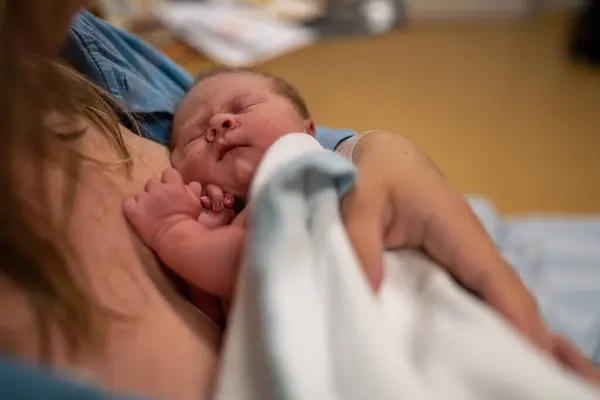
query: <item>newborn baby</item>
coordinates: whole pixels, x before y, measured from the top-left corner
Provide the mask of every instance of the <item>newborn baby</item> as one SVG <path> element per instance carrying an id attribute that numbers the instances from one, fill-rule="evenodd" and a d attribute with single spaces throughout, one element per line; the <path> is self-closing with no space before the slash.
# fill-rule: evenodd
<path id="1" fill-rule="evenodd" d="M 128 199 L 124 205 L 124 213 L 145 244 L 154 250 L 164 263 L 192 286 L 227 301 L 233 294 L 244 241 L 244 211 L 236 217 L 233 211 L 234 197 L 245 200 L 255 171 L 266 150 L 279 138 L 287 133 L 304 132 L 313 135 L 315 130 L 304 101 L 292 86 L 277 78 L 245 70 L 219 69 L 200 77 L 179 106 L 175 116 L 171 142 L 171 159 L 174 169 L 165 170 L 161 176 L 147 181 L 144 192 Z M 196 298 L 197 303 L 204 300 Z"/>

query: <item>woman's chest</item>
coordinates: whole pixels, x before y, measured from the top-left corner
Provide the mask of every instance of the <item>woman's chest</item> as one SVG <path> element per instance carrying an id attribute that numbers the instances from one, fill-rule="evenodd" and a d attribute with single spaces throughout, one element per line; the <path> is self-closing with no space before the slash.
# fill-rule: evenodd
<path id="1" fill-rule="evenodd" d="M 69 223 L 69 237 L 77 252 L 85 283 L 94 299 L 99 303 L 98 312 L 107 328 L 103 350 L 86 355 L 75 369 L 113 388 L 170 399 L 197 399 L 208 393 L 215 369 L 219 335 L 210 321 L 187 302 L 176 290 L 165 272 L 161 269 L 153 256 L 137 239 L 122 216 L 121 208 L 124 197 L 143 189 L 146 180 L 168 166 L 168 155 L 163 147 L 127 133 L 127 143 L 132 155 L 132 167 L 128 177 L 122 167 L 102 167 L 91 162 L 83 162 L 79 170 L 79 184 L 76 191 Z M 103 151 L 110 151 L 96 143 L 87 150 L 98 154 L 88 154 L 99 160 L 107 159 Z"/>

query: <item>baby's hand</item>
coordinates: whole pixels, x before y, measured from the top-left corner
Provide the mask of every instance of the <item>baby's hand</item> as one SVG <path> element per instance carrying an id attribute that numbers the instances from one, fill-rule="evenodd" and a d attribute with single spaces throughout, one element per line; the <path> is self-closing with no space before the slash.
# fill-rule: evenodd
<path id="1" fill-rule="evenodd" d="M 161 236 L 176 224 L 187 219 L 198 219 L 202 208 L 200 200 L 202 188 L 199 183 L 184 184 L 180 174 L 174 169 L 170 168 L 162 172 L 161 176 L 152 178 L 147 181 L 144 192 L 128 198 L 125 202 L 123 207 L 124 213 L 132 226 L 147 246 L 152 247 L 159 240 Z"/>
<path id="2" fill-rule="evenodd" d="M 200 198 L 202 208 L 198 221 L 208 228 L 215 228 L 228 225 L 232 222 L 235 217 L 235 213 L 233 209 L 234 201 L 234 197 L 228 193 L 224 193 L 222 189 L 218 186 L 213 184 L 208 184 L 203 187 L 202 194 Z"/>

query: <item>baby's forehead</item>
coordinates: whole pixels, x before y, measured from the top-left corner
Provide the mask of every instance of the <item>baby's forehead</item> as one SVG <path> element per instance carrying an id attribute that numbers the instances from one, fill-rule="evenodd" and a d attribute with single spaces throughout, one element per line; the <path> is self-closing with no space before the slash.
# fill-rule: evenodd
<path id="1" fill-rule="evenodd" d="M 229 72 L 221 73 L 201 79 L 194 86 L 191 90 L 197 93 L 204 93 L 209 96 L 215 92 L 223 94 L 247 91 L 251 92 L 255 90 L 270 89 L 274 88 L 274 80 L 271 78 L 258 73 L 242 71 L 244 72 Z"/>

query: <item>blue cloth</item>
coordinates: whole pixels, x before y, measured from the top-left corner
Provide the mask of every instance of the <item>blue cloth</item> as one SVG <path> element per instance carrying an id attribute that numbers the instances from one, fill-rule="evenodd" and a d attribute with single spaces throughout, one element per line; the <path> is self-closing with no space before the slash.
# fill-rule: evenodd
<path id="1" fill-rule="evenodd" d="M 140 121 L 143 136 L 163 144 L 168 143 L 175 107 L 193 83 L 192 77 L 185 71 L 165 56 L 141 40 L 97 18 L 84 10 L 77 14 L 70 27 L 67 38 L 61 49 L 61 56 L 92 81 L 105 89 L 124 104 Z M 339 143 L 355 133 L 348 130 L 340 130 L 318 127 L 316 137 L 325 148 L 332 149 Z M 124 124 L 129 127 L 128 121 L 124 120 Z"/>
<path id="2" fill-rule="evenodd" d="M 134 400 L 130 397 L 116 396 L 92 387 L 59 376 L 51 371 L 6 358 L 0 358 L 0 399 L 46 400 Z"/>

